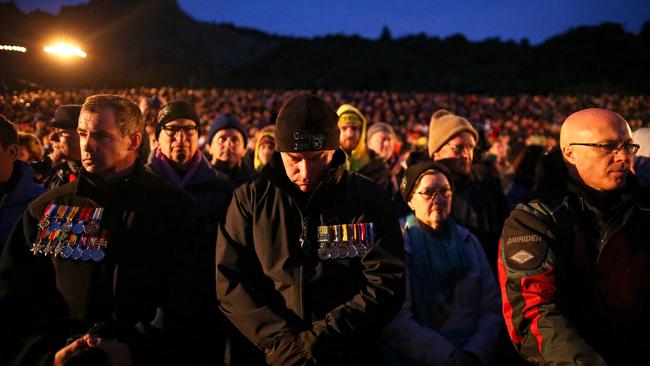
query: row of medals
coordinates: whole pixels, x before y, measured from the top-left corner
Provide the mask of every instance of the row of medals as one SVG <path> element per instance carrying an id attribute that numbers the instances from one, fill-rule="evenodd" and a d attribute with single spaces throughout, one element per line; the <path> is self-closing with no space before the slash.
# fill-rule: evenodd
<path id="1" fill-rule="evenodd" d="M 349 224 L 322 226 L 318 226 L 318 240 L 319 244 L 318 253 L 318 257 L 322 260 L 329 260 L 362 257 L 367 253 L 367 251 L 374 241 L 373 228 L 373 223 L 359 223 L 355 224 Z M 344 230 L 347 231 L 346 235 L 342 234 Z"/>
<path id="2" fill-rule="evenodd" d="M 51 254 L 55 257 L 59 256 L 63 258 L 68 259 L 87 261 L 91 260 L 97 262 L 101 261 L 105 256 L 104 249 L 108 244 L 106 240 L 98 237 L 89 237 L 83 247 L 79 242 L 82 236 L 78 236 L 74 242 L 70 239 L 70 233 L 77 235 L 85 234 L 89 236 L 97 234 L 100 228 L 98 223 L 94 221 L 85 224 L 80 220 L 76 224 L 72 221 L 65 221 L 58 219 L 50 220 L 46 218 L 39 223 L 39 229 L 48 231 L 52 233 L 58 230 L 58 234 L 53 238 L 47 238 L 47 235 L 43 237 L 47 242 L 47 245 L 38 240 L 33 244 L 31 250 L 34 255 L 42 254 L 46 256 Z"/>

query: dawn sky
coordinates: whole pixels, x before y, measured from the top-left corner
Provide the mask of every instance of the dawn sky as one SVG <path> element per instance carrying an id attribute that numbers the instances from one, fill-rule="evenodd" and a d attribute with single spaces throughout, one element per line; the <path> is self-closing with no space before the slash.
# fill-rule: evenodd
<path id="1" fill-rule="evenodd" d="M 534 44 L 540 43 L 549 37 L 564 32 L 572 27 L 583 25 L 596 25 L 607 21 L 620 23 L 629 31 L 638 33 L 644 21 L 650 20 L 650 0 L 422 0 L 239 0 L 233 1 L 179 0 L 180 7 L 197 20 L 216 22 L 228 22 L 238 26 L 248 27 L 279 35 L 309 37 L 340 33 L 348 35 L 357 34 L 367 38 L 377 38 L 383 26 L 388 26 L 395 37 L 424 32 L 429 35 L 443 37 L 458 33 L 464 34 L 471 40 L 479 40 L 491 37 L 518 40 L 526 37 Z M 55 14 L 61 5 L 78 4 L 85 1 L 71 0 L 16 0 L 16 4 L 25 12 L 39 8 Z"/>

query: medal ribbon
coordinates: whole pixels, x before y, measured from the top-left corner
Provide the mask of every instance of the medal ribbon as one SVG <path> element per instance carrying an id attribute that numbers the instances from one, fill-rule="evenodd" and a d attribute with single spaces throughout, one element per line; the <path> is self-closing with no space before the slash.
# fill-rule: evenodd
<path id="1" fill-rule="evenodd" d="M 108 230 L 104 229 L 103 229 L 100 236 L 95 241 L 95 243 L 98 247 L 103 248 L 107 247 L 108 243 L 107 239 L 109 235 L 109 234 Z"/>
<path id="2" fill-rule="evenodd" d="M 54 204 L 49 204 L 46 209 L 41 219 L 41 221 L 45 220 L 45 219 L 49 218 L 53 211 L 58 208 L 58 205 Z"/>
<path id="3" fill-rule="evenodd" d="M 92 221 L 98 223 L 99 223 L 103 214 L 104 208 L 100 207 L 98 207 L 94 209 L 92 216 Z"/>
<path id="4" fill-rule="evenodd" d="M 70 206 L 71 210 L 69 210 L 69 211 L 66 216 L 65 215 L 66 220 L 70 222 L 74 220 L 75 217 L 80 210 L 80 208 L 76 206 Z"/>
<path id="5" fill-rule="evenodd" d="M 84 223 L 88 221 L 90 217 L 91 213 L 93 209 L 89 207 L 85 207 L 87 208 L 83 208 L 80 215 L 79 220 L 80 221 Z"/>
<path id="6" fill-rule="evenodd" d="M 55 219 L 62 219 L 65 217 L 65 213 L 68 211 L 69 207 L 70 206 L 62 205 L 57 209 L 57 211 L 55 217 Z"/>

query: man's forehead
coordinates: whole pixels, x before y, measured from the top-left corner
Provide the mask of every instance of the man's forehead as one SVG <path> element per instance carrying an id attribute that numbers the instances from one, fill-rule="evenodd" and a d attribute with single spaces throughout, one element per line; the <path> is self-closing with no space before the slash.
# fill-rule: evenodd
<path id="1" fill-rule="evenodd" d="M 179 118 L 179 119 L 172 120 L 165 124 L 165 126 L 179 126 L 198 125 L 192 120 L 183 118 Z"/>
<path id="2" fill-rule="evenodd" d="M 216 135 L 220 136 L 227 135 L 231 136 L 233 135 L 243 137 L 242 133 L 238 130 L 234 128 L 225 128 L 218 131 L 217 131 Z"/>
<path id="3" fill-rule="evenodd" d="M 570 136 L 570 143 L 577 142 L 595 142 L 627 141 L 632 139 L 630 130 L 628 125 L 623 121 L 618 122 L 612 121 L 609 123 L 602 121 L 594 121 L 592 125 L 587 125 L 580 129 L 576 129 Z"/>
<path id="4" fill-rule="evenodd" d="M 315 156 L 327 154 L 328 150 L 321 150 L 319 151 L 309 151 L 287 152 L 283 152 L 283 154 L 285 154 L 292 158 L 297 159 L 307 159 L 312 158 Z"/>
<path id="5" fill-rule="evenodd" d="M 346 123 L 342 123 L 340 126 L 341 130 L 342 129 L 346 128 L 345 129 L 349 128 L 356 129 L 360 129 L 360 125 L 361 124 L 352 122 L 348 122 Z"/>

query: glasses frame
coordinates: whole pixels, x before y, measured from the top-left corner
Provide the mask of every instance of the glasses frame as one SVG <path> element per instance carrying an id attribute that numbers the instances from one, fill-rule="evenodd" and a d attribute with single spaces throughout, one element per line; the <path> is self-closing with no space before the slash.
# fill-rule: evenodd
<path id="1" fill-rule="evenodd" d="M 465 151 L 473 152 L 476 148 L 476 145 L 473 146 L 469 144 L 459 144 L 447 143 L 446 145 L 450 146 L 456 155 L 457 154 L 461 154 Z"/>
<path id="2" fill-rule="evenodd" d="M 608 155 L 614 153 L 616 153 L 621 150 L 624 150 L 627 154 L 632 155 L 636 154 L 640 148 L 640 145 L 629 142 L 612 142 L 608 143 L 570 143 L 569 146 L 584 146 L 595 147 L 601 151 L 604 155 Z"/>
<path id="3" fill-rule="evenodd" d="M 442 198 L 448 199 L 452 196 L 453 192 L 453 191 L 450 185 L 446 187 L 428 191 L 415 192 L 414 194 L 417 194 L 421 196 L 425 199 L 427 200 L 431 200 L 436 198 L 439 196 L 444 197 Z"/>
<path id="4" fill-rule="evenodd" d="M 165 125 L 162 129 L 168 137 L 175 137 L 180 131 L 184 132 L 186 136 L 193 136 L 197 134 L 198 132 L 199 126 L 195 125 L 193 126 L 189 125 L 179 126 L 169 126 Z"/>

